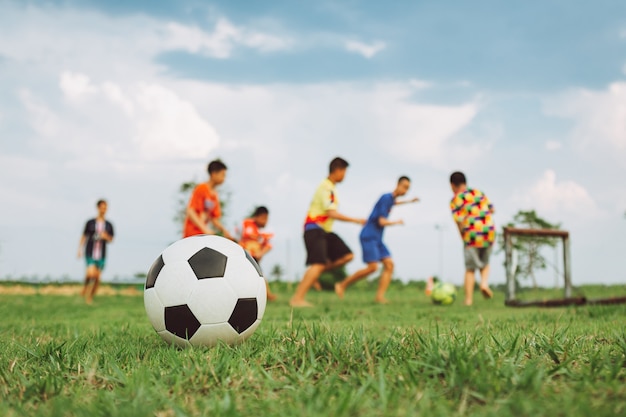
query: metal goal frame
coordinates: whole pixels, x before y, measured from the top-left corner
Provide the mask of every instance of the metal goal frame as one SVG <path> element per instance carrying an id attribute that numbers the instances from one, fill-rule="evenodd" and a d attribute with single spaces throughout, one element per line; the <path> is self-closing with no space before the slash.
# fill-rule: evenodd
<path id="1" fill-rule="evenodd" d="M 504 227 L 505 264 L 507 285 L 506 288 L 506 296 L 505 303 L 515 302 L 516 298 L 515 274 L 511 267 L 513 259 L 513 236 L 529 236 L 552 237 L 561 238 L 563 243 L 564 285 L 564 299 L 570 299 L 572 294 L 570 245 L 569 232 L 564 230 L 550 229 L 527 229 L 508 227 Z"/>

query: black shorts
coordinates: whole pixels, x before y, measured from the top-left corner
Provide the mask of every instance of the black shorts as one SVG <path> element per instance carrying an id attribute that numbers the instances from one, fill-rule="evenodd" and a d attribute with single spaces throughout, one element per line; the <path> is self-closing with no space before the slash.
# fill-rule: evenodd
<path id="1" fill-rule="evenodd" d="M 318 229 L 305 230 L 304 235 L 304 239 L 307 252 L 307 256 L 306 265 L 319 264 L 325 264 L 329 261 L 333 262 L 352 252 L 339 236 L 334 233 L 325 231 L 320 228 Z"/>

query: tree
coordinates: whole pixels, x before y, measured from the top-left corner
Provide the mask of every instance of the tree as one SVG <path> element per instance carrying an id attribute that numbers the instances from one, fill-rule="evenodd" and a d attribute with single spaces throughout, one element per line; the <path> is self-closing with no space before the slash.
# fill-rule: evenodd
<path id="1" fill-rule="evenodd" d="M 512 243 L 513 249 L 517 254 L 517 264 L 515 267 L 514 276 L 517 284 L 519 277 L 532 279 L 534 289 L 538 287 L 535 274 L 537 270 L 546 269 L 548 262 L 542 254 L 542 249 L 548 247 L 555 248 L 559 241 L 552 237 L 532 236 L 516 236 Z M 551 223 L 539 217 L 534 210 L 526 211 L 520 210 L 514 217 L 512 222 L 509 222 L 505 227 L 536 229 L 560 229 L 560 223 Z M 497 239 L 500 247 L 500 251 L 505 250 L 504 235 L 502 232 Z"/>
<path id="2" fill-rule="evenodd" d="M 269 275 L 273 277 L 275 281 L 281 281 L 281 279 L 285 272 L 281 265 L 279 264 L 275 264 L 272 268 Z"/>

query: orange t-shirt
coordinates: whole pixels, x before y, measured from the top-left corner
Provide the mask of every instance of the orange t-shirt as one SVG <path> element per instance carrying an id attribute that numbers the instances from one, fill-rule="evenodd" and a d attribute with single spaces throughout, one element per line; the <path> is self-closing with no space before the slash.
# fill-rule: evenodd
<path id="1" fill-rule="evenodd" d="M 272 236 L 270 233 L 261 232 L 253 219 L 246 219 L 243 221 L 242 228 L 241 237 L 239 241 L 239 244 L 250 253 L 253 258 L 258 258 L 262 249 L 272 247 L 269 241 Z"/>
<path id="2" fill-rule="evenodd" d="M 195 187 L 188 203 L 188 207 L 193 209 L 206 224 L 212 219 L 219 219 L 221 216 L 221 211 L 219 197 L 216 191 L 211 189 L 207 183 L 201 183 Z M 183 237 L 186 237 L 201 234 L 204 232 L 192 222 L 187 215 L 185 218 L 183 233 Z"/>

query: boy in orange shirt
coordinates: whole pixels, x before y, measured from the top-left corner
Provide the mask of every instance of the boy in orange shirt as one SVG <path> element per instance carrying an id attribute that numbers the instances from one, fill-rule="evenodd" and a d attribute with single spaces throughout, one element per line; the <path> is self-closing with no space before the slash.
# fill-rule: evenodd
<path id="1" fill-rule="evenodd" d="M 266 233 L 261 230 L 267 225 L 269 214 L 268 208 L 259 205 L 255 210 L 251 217 L 244 220 L 242 226 L 241 236 L 239 243 L 243 248 L 247 250 L 256 262 L 260 263 L 261 258 L 271 250 L 272 246 L 269 240 L 274 236 L 270 233 Z M 276 300 L 277 296 L 271 292 L 268 281 L 266 280 L 267 299 L 270 301 Z"/>
<path id="2" fill-rule="evenodd" d="M 227 167 L 220 159 L 209 162 L 207 169 L 209 176 L 208 181 L 197 185 L 194 189 L 191 196 L 186 210 L 186 214 L 183 231 L 183 237 L 187 237 L 200 234 L 214 234 L 221 232 L 223 236 L 229 239 L 234 240 L 231 235 L 221 222 L 221 210 L 219 198 L 216 188 L 224 182 L 226 174 Z"/>

